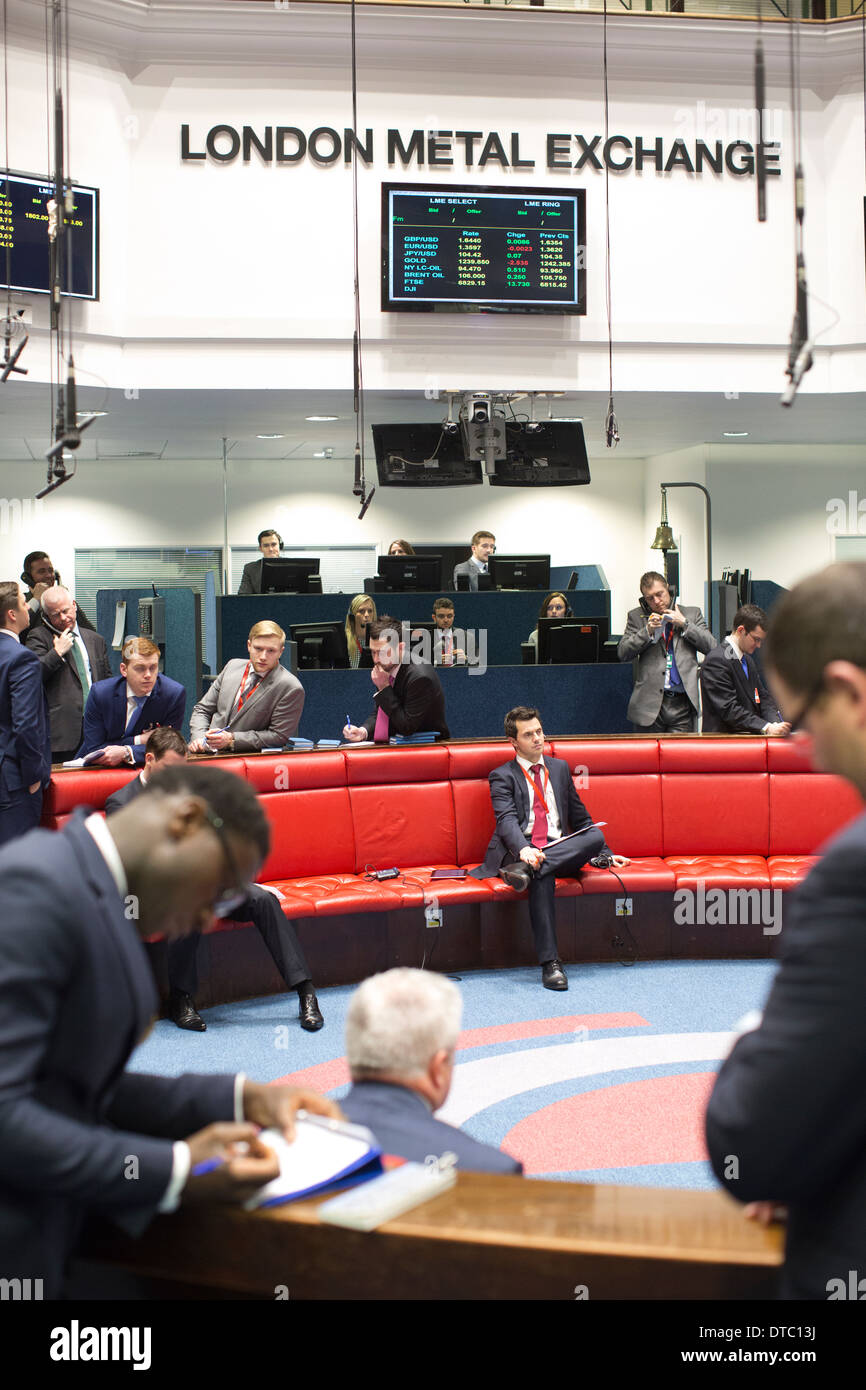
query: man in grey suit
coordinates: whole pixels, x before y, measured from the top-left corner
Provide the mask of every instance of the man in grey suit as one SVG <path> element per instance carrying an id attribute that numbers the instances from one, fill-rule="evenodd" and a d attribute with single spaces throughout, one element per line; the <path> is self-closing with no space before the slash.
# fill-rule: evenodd
<path id="1" fill-rule="evenodd" d="M 418 969 L 395 968 L 367 979 L 353 995 L 346 1017 L 346 1054 L 354 1085 L 341 1105 L 349 1121 L 370 1127 L 384 1152 L 418 1162 L 451 1154 L 461 1170 L 520 1175 L 523 1165 L 508 1155 L 435 1118 L 435 1112 L 444 1104 L 450 1090 L 462 1011 L 460 992 L 446 977 Z"/>
<path id="2" fill-rule="evenodd" d="M 625 633 L 618 644 L 619 661 L 637 661 L 635 683 L 627 713 L 635 732 L 696 732 L 699 703 L 697 652 L 707 653 L 717 644 L 698 607 L 680 607 L 674 602 L 666 579 L 661 573 L 650 571 L 640 579 L 641 604 L 629 612 Z"/>
<path id="3" fill-rule="evenodd" d="M 459 577 L 464 576 L 468 578 L 470 591 L 477 591 L 479 587 L 479 575 L 488 573 L 488 560 L 495 550 L 495 535 L 485 530 L 475 532 L 471 541 L 471 555 L 468 560 L 455 566 L 453 574 L 454 586 L 457 590 Z"/>
<path id="4" fill-rule="evenodd" d="M 251 628 L 248 641 L 249 660 L 235 659 L 228 662 L 202 699 L 195 705 L 190 718 L 190 751 L 199 753 L 224 751 L 257 752 L 267 748 L 282 748 L 297 730 L 305 699 L 304 690 L 297 678 L 279 664 L 285 644 L 285 632 L 275 623 L 266 619 Z"/>
<path id="5" fill-rule="evenodd" d="M 43 593 L 41 603 L 43 622 L 30 632 L 28 645 L 41 661 L 43 686 L 49 707 L 52 760 L 56 763 L 73 758 L 82 741 L 84 704 L 93 682 L 109 679 L 112 675 L 105 642 L 99 633 L 89 628 L 79 627 L 77 603 L 63 586 L 52 586 Z"/>
<path id="6" fill-rule="evenodd" d="M 238 596 L 262 594 L 262 560 L 248 562 L 244 567 L 241 583 L 238 590 Z M 258 536 L 259 548 L 264 558 L 273 559 L 279 558 L 282 545 L 282 540 L 278 532 L 271 528 L 261 531 Z"/>

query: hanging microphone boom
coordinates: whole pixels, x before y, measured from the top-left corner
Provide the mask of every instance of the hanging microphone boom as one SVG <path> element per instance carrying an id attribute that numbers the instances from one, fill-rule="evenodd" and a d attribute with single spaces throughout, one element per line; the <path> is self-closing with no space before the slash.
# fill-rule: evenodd
<path id="1" fill-rule="evenodd" d="M 376 488 L 374 487 L 363 503 L 357 520 L 362 520 L 364 517 L 372 501 L 375 494 Z"/>
<path id="2" fill-rule="evenodd" d="M 759 37 L 756 45 L 755 62 L 755 103 L 757 116 L 756 162 L 758 222 L 766 222 L 766 168 L 764 154 L 764 118 L 766 83 L 763 43 Z"/>

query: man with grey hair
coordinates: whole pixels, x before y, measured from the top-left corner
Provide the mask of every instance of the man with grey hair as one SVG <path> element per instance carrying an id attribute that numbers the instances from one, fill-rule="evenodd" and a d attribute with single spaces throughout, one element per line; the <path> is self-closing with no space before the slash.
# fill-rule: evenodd
<path id="1" fill-rule="evenodd" d="M 435 1112 L 444 1104 L 451 1087 L 455 1050 L 460 1029 L 462 1003 L 458 989 L 441 975 L 415 969 L 399 968 L 369 977 L 358 989 L 350 1002 L 346 1022 L 346 1052 L 353 1083 L 350 1093 L 340 1104 L 349 1121 L 369 1126 L 385 1152 L 422 1163 L 430 1154 L 440 1158 L 447 1152 L 456 1155 L 458 1168 L 470 1171 L 509 1174 L 522 1174 L 522 1165 L 510 1156 L 435 1118 Z"/>
<path id="2" fill-rule="evenodd" d="M 52 760 L 57 763 L 73 758 L 82 740 L 84 706 L 92 684 L 110 678 L 111 672 L 105 641 L 98 632 L 80 625 L 78 607 L 68 590 L 59 584 L 43 591 L 41 602 L 43 621 L 38 627 L 29 629 L 28 645 L 41 662 L 43 686 L 48 703 L 50 725 Z"/>

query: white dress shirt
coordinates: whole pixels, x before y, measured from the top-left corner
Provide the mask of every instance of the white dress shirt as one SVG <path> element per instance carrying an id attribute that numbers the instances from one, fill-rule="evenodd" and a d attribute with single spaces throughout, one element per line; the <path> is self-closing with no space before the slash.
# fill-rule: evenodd
<path id="1" fill-rule="evenodd" d="M 542 770 L 541 790 L 547 805 L 548 840 L 559 839 L 562 833 L 561 821 L 555 798 L 549 773 L 542 759 L 539 764 Z M 530 816 L 524 831 L 530 841 L 535 823 L 535 810 L 536 798 L 527 782 L 527 791 L 530 795 Z M 521 755 L 517 755 L 516 761 L 535 783 L 531 769 L 533 765 Z"/>

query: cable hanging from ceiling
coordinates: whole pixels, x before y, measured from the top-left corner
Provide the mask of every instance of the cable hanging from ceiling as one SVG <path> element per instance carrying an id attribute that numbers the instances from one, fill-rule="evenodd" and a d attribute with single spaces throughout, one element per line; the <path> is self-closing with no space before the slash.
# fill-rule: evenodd
<path id="1" fill-rule="evenodd" d="M 29 339 L 23 320 L 23 308 L 13 313 L 12 298 L 12 246 L 11 225 L 4 236 L 5 246 L 6 312 L 0 327 L 4 349 L 3 358 L 0 364 L 0 382 L 5 383 L 13 372 L 23 375 L 28 374 L 28 369 L 17 365 Z M 3 0 L 3 59 L 4 81 L 5 177 L 0 195 L 0 205 L 8 215 L 11 223 L 12 200 L 9 182 L 10 165 L 9 134 L 8 30 L 7 17 L 8 0 Z"/>
<path id="2" fill-rule="evenodd" d="M 605 439 L 607 448 L 614 448 L 621 440 L 614 407 L 613 373 L 612 312 L 610 237 L 610 200 L 609 196 L 610 174 L 610 162 L 605 158 L 605 293 L 608 339 L 609 395 L 605 424 Z M 603 30 L 604 136 L 606 151 L 609 137 L 609 93 L 607 35 L 608 3 L 604 0 Z"/>
<path id="3" fill-rule="evenodd" d="M 364 399 L 360 299 L 359 260 L 358 158 L 356 7 L 356 2 L 352 0 L 351 9 L 352 153 L 352 193 L 354 304 L 353 361 L 353 405 L 356 427 L 353 495 L 360 499 L 361 507 L 358 520 L 362 520 L 375 494 L 375 487 L 367 494 L 366 487 L 364 445 Z"/>
<path id="4" fill-rule="evenodd" d="M 790 40 L 789 53 L 791 113 L 794 159 L 794 231 L 795 253 L 795 309 L 785 373 L 789 381 L 780 399 L 782 406 L 792 406 L 802 377 L 812 367 L 813 361 L 808 319 L 808 294 L 804 250 L 804 227 L 805 201 L 802 141 L 802 97 L 800 67 L 800 21 L 794 17 L 792 2 L 789 7 Z"/>
<path id="5" fill-rule="evenodd" d="M 50 320 L 50 411 L 52 443 L 46 453 L 48 464 L 47 486 L 36 496 L 42 498 L 73 477 L 77 470 L 77 460 L 69 459 L 65 450 L 76 451 L 80 446 L 82 433 L 97 418 L 95 413 L 78 418 L 74 355 L 74 339 L 71 304 L 64 302 L 63 285 L 72 286 L 74 193 L 69 172 L 70 146 L 70 55 L 67 0 L 46 0 L 46 67 L 48 87 L 47 113 L 52 195 L 46 204 L 48 215 Z"/>

